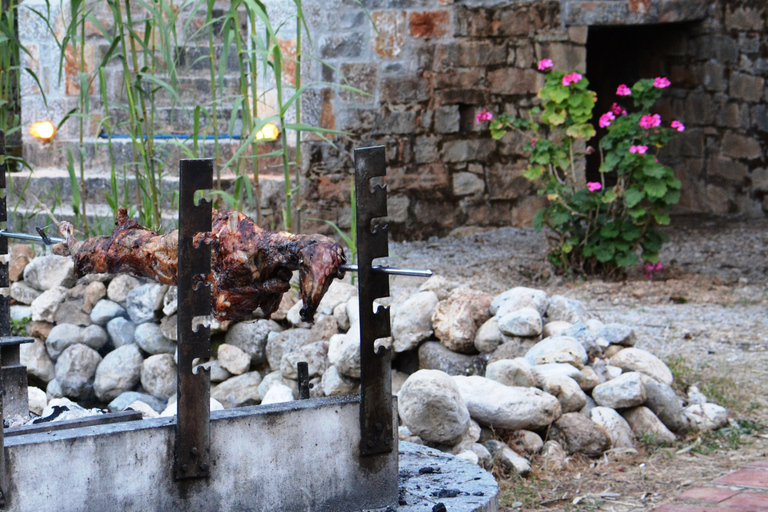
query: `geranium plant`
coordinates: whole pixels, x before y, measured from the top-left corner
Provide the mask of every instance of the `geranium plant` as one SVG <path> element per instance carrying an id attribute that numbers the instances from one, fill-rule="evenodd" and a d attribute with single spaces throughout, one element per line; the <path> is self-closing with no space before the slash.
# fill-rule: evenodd
<path id="1" fill-rule="evenodd" d="M 489 121 L 492 136 L 498 140 L 510 129 L 522 130 L 531 136 L 525 147 L 530 154 L 525 177 L 539 185 L 539 194 L 547 197 L 548 205 L 537 212 L 532 223 L 538 232 L 547 226 L 550 243 L 549 260 L 565 272 L 616 274 L 638 263 L 638 256 L 646 263 L 654 265 L 659 262 L 659 251 L 668 238 L 656 228 L 670 222 L 667 209 L 679 201 L 681 182 L 674 177 L 672 169 L 657 160 L 656 154 L 676 133 L 684 130 L 683 124 L 676 120 L 665 128 L 659 114 L 652 114 L 649 110 L 670 83 L 665 77 L 639 80 L 631 88 L 622 83 L 617 89 L 617 101 L 610 110 L 599 117 L 599 126 L 608 130 L 597 147 L 601 157 L 600 181 L 583 183 L 577 179 L 577 166 L 589 147 L 584 143 L 596 135 L 596 131 L 591 122 L 597 94 L 588 89 L 588 80 L 580 74 L 552 71 L 553 62 L 545 58 L 538 65 L 539 70 L 546 73 L 545 84 L 538 94 L 541 105 L 529 110 L 527 117 L 516 118 L 505 113 L 495 117 L 484 110 L 477 123 Z M 630 113 L 620 102 L 631 100 L 634 112 Z M 605 176 L 610 173 L 616 173 L 609 181 L 614 185 L 607 184 Z"/>

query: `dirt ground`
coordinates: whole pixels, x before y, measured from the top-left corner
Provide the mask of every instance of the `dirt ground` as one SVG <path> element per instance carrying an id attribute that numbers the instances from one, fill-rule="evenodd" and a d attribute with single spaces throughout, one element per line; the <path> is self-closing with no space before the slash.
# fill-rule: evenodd
<path id="1" fill-rule="evenodd" d="M 546 260 L 546 242 L 543 235 L 528 229 L 505 228 L 463 233 L 441 239 L 393 244 L 388 264 L 416 268 L 431 268 L 436 273 L 495 295 L 514 286 L 529 286 L 583 300 L 593 314 L 605 321 L 626 323 L 635 327 L 638 346 L 654 353 L 670 364 L 680 390 L 696 384 L 710 400 L 730 409 L 731 426 L 715 434 L 690 435 L 673 446 L 659 447 L 637 442 L 638 453 L 609 453 L 599 459 L 572 457 L 564 470 L 545 471 L 535 456 L 532 475 L 526 479 L 508 479 L 499 473 L 502 511 L 567 511 L 600 510 L 617 512 L 650 510 L 688 489 L 728 474 L 747 462 L 768 457 L 768 231 L 768 220 L 748 220 L 740 217 L 676 217 L 667 231 L 671 239 L 660 255 L 665 268 L 649 279 L 636 269 L 624 281 L 608 282 L 598 279 L 565 278 L 555 275 Z M 401 277 L 392 284 L 409 288 L 417 283 Z"/>

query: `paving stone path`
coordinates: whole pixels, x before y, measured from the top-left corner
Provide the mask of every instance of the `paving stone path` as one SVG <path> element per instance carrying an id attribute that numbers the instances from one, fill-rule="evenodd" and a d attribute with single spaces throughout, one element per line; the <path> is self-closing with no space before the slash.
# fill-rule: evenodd
<path id="1" fill-rule="evenodd" d="M 744 468 L 716 479 L 708 485 L 691 489 L 676 497 L 674 502 L 654 508 L 650 512 L 763 512 L 768 511 L 768 460 L 747 464 Z"/>

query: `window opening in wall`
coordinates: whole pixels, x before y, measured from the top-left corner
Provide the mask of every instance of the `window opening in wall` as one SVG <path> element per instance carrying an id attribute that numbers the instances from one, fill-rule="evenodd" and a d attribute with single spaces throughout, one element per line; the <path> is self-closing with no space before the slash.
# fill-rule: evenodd
<path id="1" fill-rule="evenodd" d="M 597 130 L 597 135 L 587 143 L 595 150 L 587 156 L 586 175 L 587 181 L 600 181 L 599 169 L 600 159 L 598 148 L 599 141 L 608 131 L 598 127 L 599 116 L 609 111 L 614 102 L 622 103 L 615 92 L 619 84 L 631 85 L 641 78 L 650 78 L 669 75 L 669 57 L 671 50 L 681 48 L 687 33 L 690 29 L 690 24 L 666 24 L 658 25 L 590 27 L 588 32 L 587 53 L 587 76 L 590 81 L 590 88 L 597 93 L 597 100 L 592 121 Z M 607 185 L 615 185 L 615 176 L 605 175 Z M 631 100 L 625 99 L 623 106 L 629 109 L 632 105 Z"/>

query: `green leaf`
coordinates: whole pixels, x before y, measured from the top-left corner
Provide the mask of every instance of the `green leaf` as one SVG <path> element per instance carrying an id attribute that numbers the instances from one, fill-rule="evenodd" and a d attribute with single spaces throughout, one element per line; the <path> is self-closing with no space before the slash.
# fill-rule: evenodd
<path id="1" fill-rule="evenodd" d="M 591 124 L 586 123 L 582 124 L 578 124 L 570 126 L 566 131 L 566 134 L 572 137 L 582 139 L 589 139 L 593 137 L 596 133 L 594 128 Z"/>
<path id="2" fill-rule="evenodd" d="M 632 242 L 638 239 L 642 234 L 642 227 L 629 223 L 628 223 L 623 226 L 622 233 L 622 238 L 628 242 Z"/>
<path id="3" fill-rule="evenodd" d="M 670 218 L 668 214 L 663 212 L 660 212 L 656 210 L 653 210 L 652 213 L 657 223 L 661 225 L 668 225 L 670 222 Z"/>
<path id="4" fill-rule="evenodd" d="M 632 208 L 638 204 L 645 196 L 645 192 L 639 189 L 632 188 L 625 191 L 625 202 L 628 208 Z"/>
<path id="5" fill-rule="evenodd" d="M 680 198 L 680 192 L 677 190 L 668 190 L 668 191 L 663 198 L 664 203 L 671 206 L 678 203 Z"/>
<path id="6" fill-rule="evenodd" d="M 653 181 L 649 181 L 645 183 L 643 188 L 645 192 L 649 198 L 660 198 L 664 196 L 667 192 L 667 188 L 666 184 L 662 181 L 655 180 Z"/>
<path id="7" fill-rule="evenodd" d="M 636 220 L 642 217 L 646 214 L 646 209 L 644 208 L 635 208 L 629 210 L 629 213 L 632 218 Z"/>
<path id="8" fill-rule="evenodd" d="M 616 192 L 612 189 L 606 191 L 602 198 L 602 202 L 606 204 L 610 204 L 616 200 L 618 196 Z"/>
<path id="9" fill-rule="evenodd" d="M 570 91 L 566 88 L 562 86 L 553 88 L 549 93 L 549 96 L 554 102 L 559 104 L 566 100 L 570 95 Z"/>
<path id="10" fill-rule="evenodd" d="M 600 244 L 595 250 L 595 257 L 601 262 L 605 263 L 609 261 L 613 258 L 615 251 L 614 245 L 610 244 Z"/>
<path id="11" fill-rule="evenodd" d="M 614 222 L 610 222 L 602 227 L 600 231 L 600 236 L 604 237 L 609 239 L 617 237 L 619 234 L 619 226 Z"/>
<path id="12" fill-rule="evenodd" d="M 617 264 L 621 267 L 627 267 L 634 266 L 637 262 L 638 259 L 636 254 L 632 252 L 623 252 L 618 254 L 615 259 Z"/>
<path id="13" fill-rule="evenodd" d="M 539 178 L 543 175 L 545 171 L 545 167 L 540 165 L 536 166 L 530 166 L 523 172 L 523 176 L 528 180 L 533 181 Z"/>
<path id="14" fill-rule="evenodd" d="M 666 183 L 668 187 L 673 189 L 678 190 L 680 189 L 682 185 L 681 181 L 676 178 L 672 177 L 671 177 L 667 179 Z"/>
<path id="15" fill-rule="evenodd" d="M 544 218 L 546 212 L 546 208 L 540 208 L 534 216 L 532 224 L 535 231 L 540 232 L 542 231 Z"/>
<path id="16" fill-rule="evenodd" d="M 561 112 L 556 112 L 548 116 L 548 121 L 550 125 L 556 126 L 560 125 L 564 123 L 566 119 L 566 115 L 565 111 L 559 111 Z"/>
<path id="17" fill-rule="evenodd" d="M 568 222 L 571 218 L 571 213 L 566 210 L 560 210 L 562 211 L 551 212 L 550 217 L 554 226 L 560 226 Z"/>

